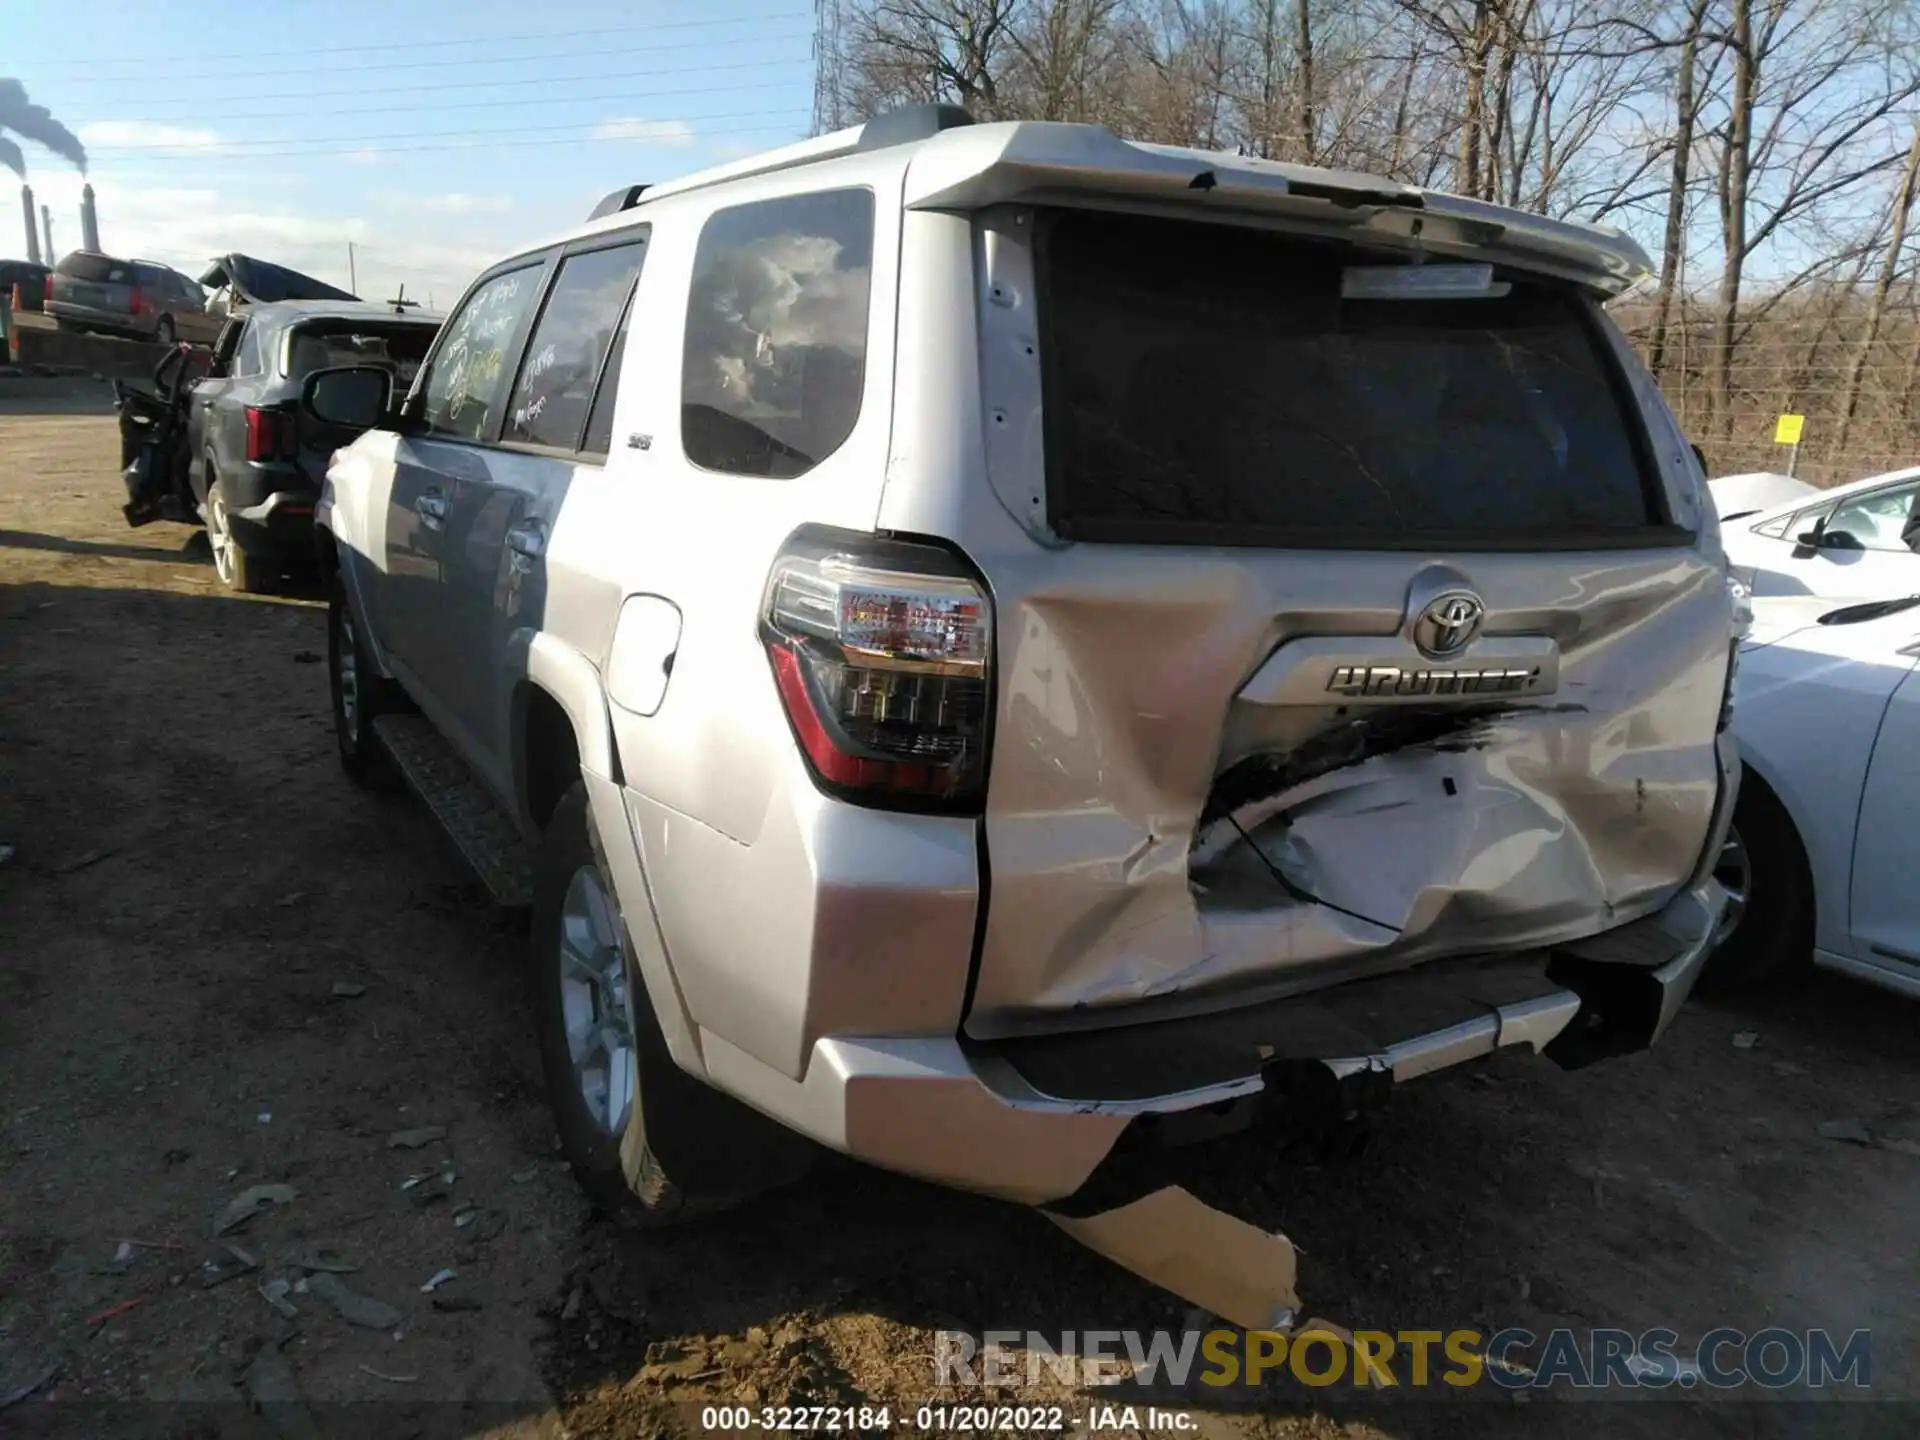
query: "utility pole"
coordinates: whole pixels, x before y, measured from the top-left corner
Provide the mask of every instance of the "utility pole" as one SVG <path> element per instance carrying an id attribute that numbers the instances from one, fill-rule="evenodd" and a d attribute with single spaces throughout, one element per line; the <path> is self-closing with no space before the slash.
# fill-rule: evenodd
<path id="1" fill-rule="evenodd" d="M 358 291 L 354 244 L 350 239 L 347 243 L 349 261 L 350 283 L 349 289 L 357 295 Z"/>

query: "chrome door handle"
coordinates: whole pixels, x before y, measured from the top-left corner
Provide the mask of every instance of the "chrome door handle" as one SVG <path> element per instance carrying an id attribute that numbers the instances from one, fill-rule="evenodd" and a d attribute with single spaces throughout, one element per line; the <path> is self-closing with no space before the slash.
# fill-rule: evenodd
<path id="1" fill-rule="evenodd" d="M 447 501 L 444 492 L 437 489 L 430 489 L 425 491 L 416 499 L 415 508 L 427 529 L 440 531 L 444 526 L 447 509 Z"/>

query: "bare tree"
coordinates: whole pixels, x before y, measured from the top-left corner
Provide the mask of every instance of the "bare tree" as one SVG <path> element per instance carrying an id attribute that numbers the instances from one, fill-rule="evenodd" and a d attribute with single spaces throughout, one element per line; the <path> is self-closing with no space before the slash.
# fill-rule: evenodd
<path id="1" fill-rule="evenodd" d="M 1888 300 L 1898 274 L 1907 233 L 1908 220 L 1916 198 L 1916 186 L 1920 181 L 1920 123 L 1916 123 L 1904 170 L 1899 179 L 1889 218 L 1888 235 L 1883 262 L 1873 290 L 1863 330 L 1847 364 L 1834 449 L 1843 451 L 1859 404 L 1863 373 L 1885 319 Z"/>

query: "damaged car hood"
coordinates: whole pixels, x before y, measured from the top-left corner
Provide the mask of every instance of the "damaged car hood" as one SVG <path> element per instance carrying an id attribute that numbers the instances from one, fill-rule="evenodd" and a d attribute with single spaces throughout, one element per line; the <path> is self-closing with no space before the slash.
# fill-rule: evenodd
<path id="1" fill-rule="evenodd" d="M 358 296 L 286 267 L 242 254 L 232 253 L 218 258 L 199 278 L 199 283 L 211 289 L 229 287 L 247 304 L 267 304 L 281 301 L 306 299 L 357 300 Z"/>

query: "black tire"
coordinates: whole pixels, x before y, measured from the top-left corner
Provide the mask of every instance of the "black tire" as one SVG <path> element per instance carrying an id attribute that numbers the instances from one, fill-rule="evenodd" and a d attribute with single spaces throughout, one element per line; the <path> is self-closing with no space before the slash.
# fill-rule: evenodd
<path id="1" fill-rule="evenodd" d="M 177 328 L 171 315 L 163 315 L 157 320 L 153 337 L 155 343 L 171 348 L 177 342 Z"/>
<path id="2" fill-rule="evenodd" d="M 329 579 L 328 658 L 331 709 L 341 766 L 355 783 L 375 791 L 392 792 L 401 780 L 392 760 L 371 729 L 374 717 L 400 707 L 400 695 L 394 682 L 379 675 L 358 644 L 359 627 L 349 607 L 343 576 L 336 569 Z M 352 704 L 348 703 L 348 672 L 352 677 Z"/>
<path id="3" fill-rule="evenodd" d="M 588 871 L 617 910 L 611 879 L 590 816 L 584 787 L 577 781 L 558 804 L 546 828 L 537 859 L 531 922 L 530 964 L 535 1024 L 550 1103 L 565 1156 L 583 1189 L 600 1209 L 629 1226 L 663 1227 L 734 1207 L 777 1185 L 799 1178 L 812 1152 L 807 1141 L 682 1071 L 670 1055 L 640 976 L 625 921 L 615 917 L 634 1046 L 633 1095 L 624 1126 L 617 1133 L 600 1123 L 589 1108 L 569 1050 L 561 956 L 563 913 L 576 876 Z"/>
<path id="4" fill-rule="evenodd" d="M 1751 770 L 1744 775 L 1728 842 L 1717 873 L 1732 890 L 1734 881 L 1744 878 L 1744 904 L 1731 929 L 1708 961 L 1697 987 L 1703 993 L 1737 994 L 1783 984 L 1802 977 L 1810 970 L 1814 928 L 1814 900 L 1812 878 L 1805 851 L 1792 820 L 1776 796 Z"/>
<path id="5" fill-rule="evenodd" d="M 208 459 L 209 485 L 204 509 L 206 531 L 214 559 L 217 577 L 223 586 L 239 594 L 259 593 L 263 587 L 258 565 L 233 535 L 228 515 L 228 505 L 223 482 L 213 474 L 212 461 Z"/>

